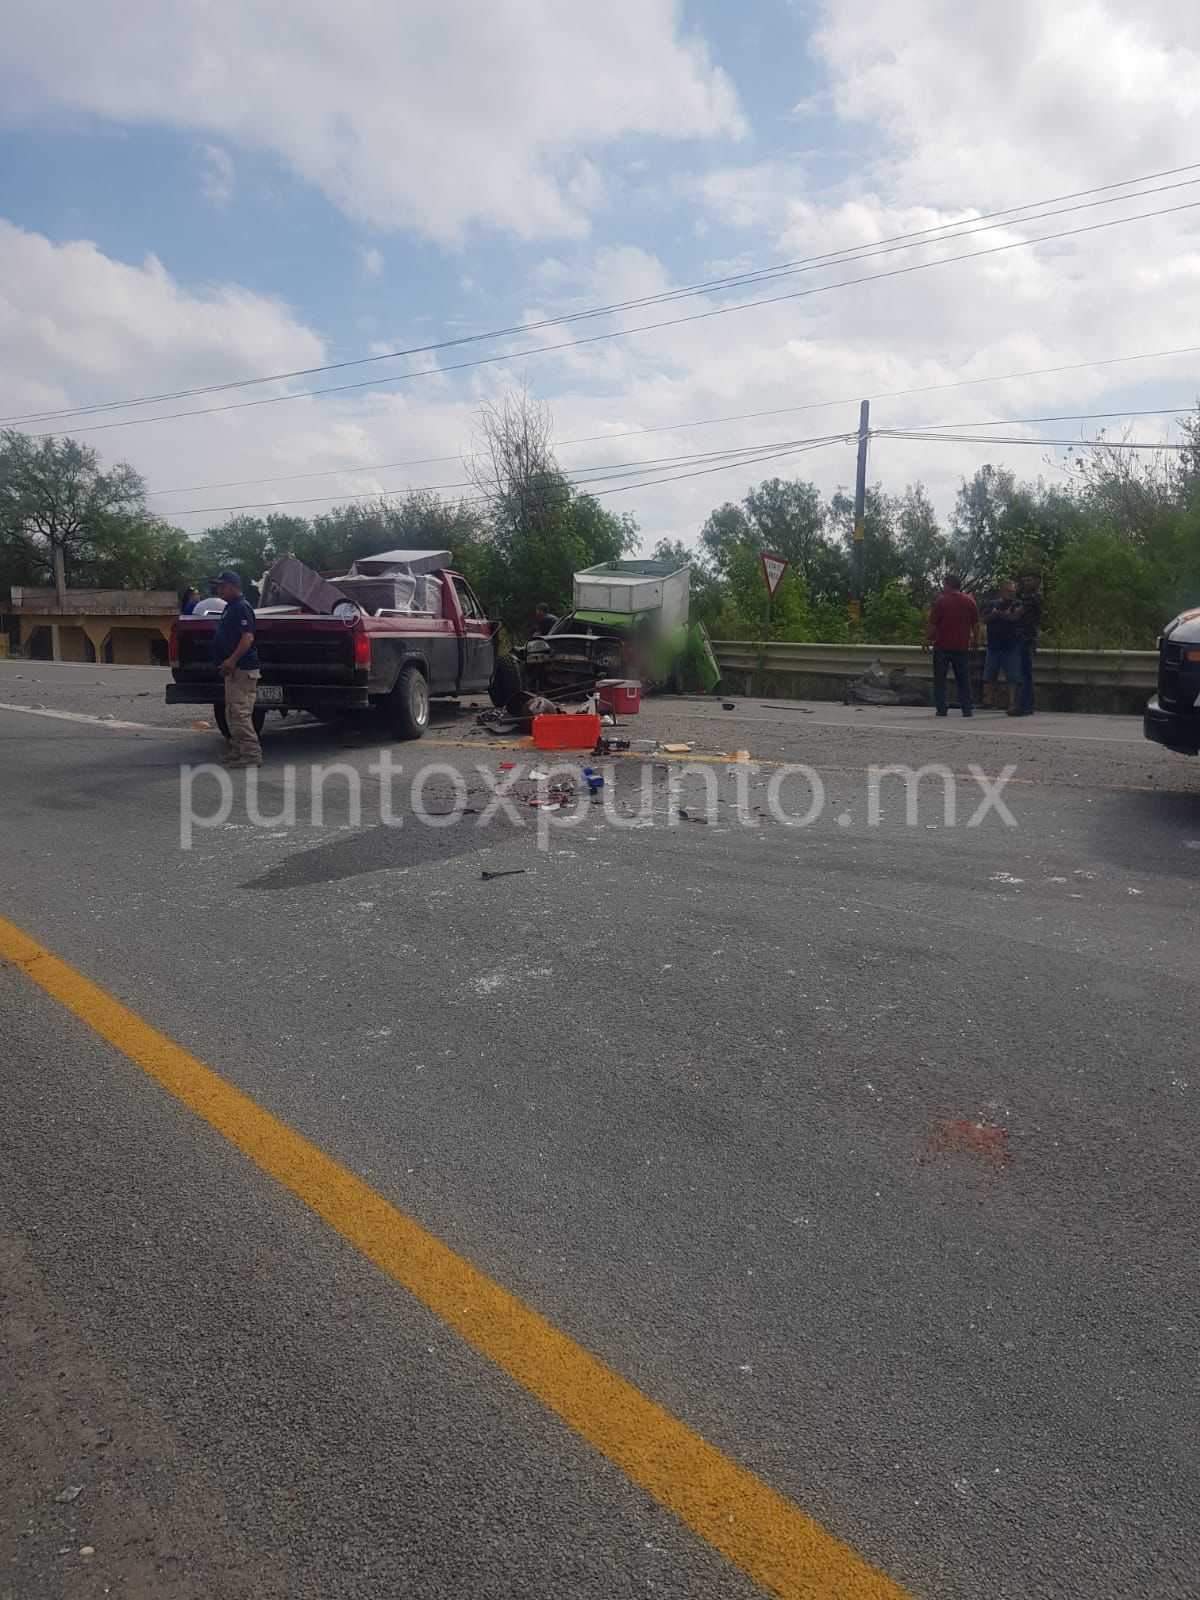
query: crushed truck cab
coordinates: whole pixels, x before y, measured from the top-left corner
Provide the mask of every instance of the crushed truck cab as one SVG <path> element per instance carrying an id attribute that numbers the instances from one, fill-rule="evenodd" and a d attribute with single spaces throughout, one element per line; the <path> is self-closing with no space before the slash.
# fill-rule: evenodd
<path id="1" fill-rule="evenodd" d="M 690 568 L 667 561 L 628 559 L 601 564 L 574 574 L 572 611 L 547 635 L 535 637 L 518 653 L 529 689 L 549 693 L 577 688 L 584 691 L 605 677 L 637 676 L 649 689 L 670 687 L 681 691 L 689 659 L 704 690 L 712 691 L 721 676 L 705 629 L 688 621 Z"/>

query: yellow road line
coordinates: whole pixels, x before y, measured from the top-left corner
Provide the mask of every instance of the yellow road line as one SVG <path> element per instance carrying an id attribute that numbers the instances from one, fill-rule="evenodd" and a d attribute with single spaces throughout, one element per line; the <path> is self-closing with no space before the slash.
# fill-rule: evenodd
<path id="1" fill-rule="evenodd" d="M 737 1464 L 404 1214 L 343 1167 L 13 924 L 0 917 L 0 955 L 168 1090 L 501 1369 L 535 1396 L 697 1534 L 780 1600 L 908 1600 L 907 1593 L 774 1490 Z"/>

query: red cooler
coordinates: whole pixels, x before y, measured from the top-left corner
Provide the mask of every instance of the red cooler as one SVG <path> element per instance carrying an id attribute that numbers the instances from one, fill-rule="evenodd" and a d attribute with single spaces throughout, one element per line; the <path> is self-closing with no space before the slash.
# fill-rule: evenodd
<path id="1" fill-rule="evenodd" d="M 602 680 L 597 686 L 597 703 L 599 712 L 618 716 L 633 716 L 640 713 L 641 684 L 638 680 Z"/>

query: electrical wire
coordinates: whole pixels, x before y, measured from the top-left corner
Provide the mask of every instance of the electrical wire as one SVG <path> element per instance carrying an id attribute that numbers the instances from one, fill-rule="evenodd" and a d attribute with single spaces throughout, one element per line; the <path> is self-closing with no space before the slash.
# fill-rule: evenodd
<path id="1" fill-rule="evenodd" d="M 872 439 L 881 438 L 903 439 L 921 443 L 951 443 L 975 445 L 1030 445 L 1082 450 L 1086 449 L 1147 450 L 1183 453 L 1197 449 L 1194 444 L 1183 442 L 1123 440 L 1111 440 L 1103 436 L 1092 438 L 1075 437 L 1063 439 L 959 434 L 950 432 L 931 434 L 927 432 L 910 430 L 887 430 L 872 434 Z"/>
<path id="2" fill-rule="evenodd" d="M 255 377 L 89 405 L 0 418 L 0 426 L 58 419 L 225 392 L 270 382 L 280 382 L 517 335 L 675 300 L 776 279 L 802 271 L 862 259 L 981 232 L 1000 218 L 1009 218 L 1011 226 L 1185 187 L 1200 181 L 1197 177 L 1151 189 L 1134 187 L 1200 168 L 1198 162 L 1130 179 L 1026 203 L 856 246 L 674 288 L 661 292 L 535 321 L 352 359 Z M 1092 195 L 1109 196 L 1077 207 L 1061 203 Z M 1017 216 L 1030 211 L 1040 211 L 1040 216 Z M 1117 188 L 1135 192 L 1116 195 Z"/>
<path id="3" fill-rule="evenodd" d="M 842 441 L 856 435 L 849 433 L 839 433 L 812 439 L 775 440 L 704 452 L 689 452 L 670 456 L 582 467 L 562 475 L 574 485 L 585 486 L 592 482 L 602 482 L 631 473 L 640 473 L 657 466 L 661 469 L 689 461 L 710 461 L 719 458 L 722 465 L 752 464 L 763 452 L 778 452 Z M 452 483 L 413 485 L 361 494 L 321 496 L 262 502 L 186 508 L 170 513 L 174 517 L 226 514 L 234 512 L 281 509 L 289 506 L 367 501 L 423 494 L 441 494 L 458 489 L 476 487 L 472 479 Z M 459 503 L 477 503 L 473 497 Z"/>
<path id="4" fill-rule="evenodd" d="M 1170 349 L 986 376 L 828 400 L 712 418 L 695 419 L 577 437 L 559 441 L 558 448 L 590 443 L 766 418 L 857 403 L 863 398 L 875 400 L 905 397 L 964 387 L 1086 370 L 1125 363 L 1200 353 L 1200 344 Z M 157 496 L 233 487 L 247 487 L 267 483 L 283 483 L 356 473 L 408 469 L 417 466 L 461 461 L 462 452 L 448 455 L 394 462 L 341 467 L 293 474 L 278 474 L 246 480 L 227 480 L 149 491 Z"/>
<path id="5" fill-rule="evenodd" d="M 705 452 L 686 452 L 671 456 L 580 466 L 565 474 L 576 484 L 605 480 L 625 472 L 640 472 L 653 465 L 675 465 L 683 461 L 740 458 L 752 461 L 757 452 L 852 437 L 851 433 L 829 435 L 818 441 L 777 440 L 731 447 Z M 346 495 L 335 494 L 177 509 L 170 514 L 176 517 L 225 514 L 244 511 L 277 510 L 292 506 L 365 501 L 393 495 L 442 494 L 475 486 L 472 478 L 448 483 L 406 485 L 401 488 Z M 871 437 L 933 438 L 957 437 L 948 430 L 1035 425 L 1052 422 L 1150 416 L 1176 415 L 1187 407 L 1172 407 L 1119 412 L 1073 413 L 1027 418 L 999 419 L 977 422 L 950 422 L 871 430 Z M 1001 435 L 983 442 L 1004 442 L 1005 436 Z"/>
<path id="6" fill-rule="evenodd" d="M 1176 416 L 1195 408 L 1195 402 L 1187 402 L 1167 407 L 1099 412 L 1075 412 L 1020 418 L 989 419 L 976 422 L 951 421 L 933 424 L 912 425 L 902 430 L 911 433 L 929 431 L 933 432 L 950 428 L 964 429 L 969 428 L 1020 426 L 1066 421 L 1101 420 L 1165 415 Z"/>
<path id="7" fill-rule="evenodd" d="M 1200 200 L 1127 216 L 940 258 L 777 295 L 759 298 L 624 329 L 611 330 L 579 340 L 568 340 L 387 377 L 177 412 L 121 420 L 37 435 L 46 438 L 89 433 L 283 403 L 407 381 L 422 377 L 517 361 L 532 355 L 579 349 L 594 344 L 719 317 L 760 306 L 788 302 L 872 282 L 876 282 L 1020 249 L 1200 208 Z"/>

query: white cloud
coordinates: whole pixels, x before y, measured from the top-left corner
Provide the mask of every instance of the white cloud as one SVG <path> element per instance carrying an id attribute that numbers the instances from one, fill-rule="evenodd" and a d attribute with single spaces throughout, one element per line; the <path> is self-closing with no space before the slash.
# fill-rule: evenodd
<path id="1" fill-rule="evenodd" d="M 359 256 L 361 268 L 365 276 L 369 278 L 377 278 L 382 274 L 384 267 L 384 259 L 382 251 L 377 246 L 365 246 L 360 249 Z"/>
<path id="2" fill-rule="evenodd" d="M 883 136 L 881 165 L 895 192 L 903 185 L 913 199 L 980 204 L 999 194 L 1003 204 L 1177 165 L 1200 134 L 1200 10 L 1168 0 L 1147 0 L 1133 8 L 1118 0 L 1063 0 L 1051 8 L 1036 0 L 988 0 L 966 7 L 954 0 L 913 0 L 901 9 L 884 0 L 859 0 L 852 6 L 826 5 L 826 19 L 813 44 L 830 74 L 833 103 L 842 120 L 874 123 Z"/>
<path id="3" fill-rule="evenodd" d="M 255 374 L 311 366 L 325 360 L 324 344 L 279 302 L 232 284 L 198 295 L 185 292 L 153 255 L 137 266 L 115 261 L 87 240 L 58 245 L 0 219 L 0 414 L 10 416 L 213 384 Z M 86 436 L 107 456 L 141 448 L 140 461 L 154 462 L 159 447 L 150 428 L 109 430 Z M 187 458 L 186 424 L 178 424 L 182 463 Z M 219 424 L 226 432 L 237 413 L 225 413 Z M 70 425 L 48 421 L 47 430 Z M 278 385 L 256 393 L 281 392 Z"/>
<path id="4" fill-rule="evenodd" d="M 41 0 L 10 17 L 5 36 L 6 75 L 18 88 L 12 103 L 82 108 L 123 124 L 151 123 L 207 130 L 241 145 L 272 151 L 355 219 L 457 243 L 473 223 L 505 230 L 523 238 L 582 235 L 604 186 L 586 151 L 634 134 L 677 139 L 741 133 L 742 123 L 733 89 L 695 34 L 683 34 L 678 0 L 608 0 L 604 6 L 563 5 L 560 0 L 408 0 L 400 7 L 350 0 L 335 7 L 322 0 L 184 0 L 166 8 L 152 0 Z"/>
<path id="5" fill-rule="evenodd" d="M 201 191 L 205 199 L 218 208 L 223 208 L 232 197 L 234 182 L 234 162 L 228 151 L 218 146 L 206 144 L 201 147 L 200 153 L 202 158 Z"/>
<path id="6" fill-rule="evenodd" d="M 1051 324 L 1019 313 L 1024 300 L 1054 295 L 1055 273 L 1019 254 L 989 282 L 950 293 L 933 273 L 849 295 L 771 306 L 543 357 L 416 379 L 391 391 L 372 389 L 109 431 L 79 433 L 109 459 L 128 458 L 157 489 L 281 475 L 278 481 L 164 496 L 155 503 L 164 514 L 211 507 L 178 520 L 193 533 L 223 518 L 227 506 L 262 503 L 313 515 L 334 498 L 419 485 L 452 486 L 463 480 L 459 451 L 469 443 L 477 401 L 525 378 L 552 407 L 559 440 L 642 427 L 665 431 L 562 447 L 561 462 L 570 471 L 634 460 L 674 476 L 689 469 L 650 466 L 655 457 L 798 439 L 854 428 L 859 395 L 1200 341 L 1200 257 L 1164 283 L 1138 284 L 1136 262 L 1094 303 L 1081 283 L 1068 315 Z M 230 285 L 199 296 L 181 287 L 153 257 L 138 267 L 116 262 L 86 242 L 61 245 L 0 223 L 0 416 L 150 393 L 319 364 L 325 357 L 321 340 L 277 302 Z M 602 503 L 635 512 L 649 544 L 664 534 L 693 541 L 710 508 L 771 474 L 810 476 L 827 492 L 852 478 L 853 448 L 837 447 L 609 496 Z M 1129 382 L 1138 368 L 1093 371 L 878 402 L 872 419 L 879 427 L 1106 407 L 1115 383 Z M 881 440 L 872 447 L 871 474 L 898 490 L 908 478 L 923 478 L 944 510 L 951 504 L 959 474 L 1005 450 Z M 603 252 L 571 286 L 573 304 L 652 292 L 671 283 L 660 262 L 642 250 Z M 1152 367 L 1160 392 L 1188 399 L 1196 362 L 1184 357 Z M 688 421 L 840 400 L 840 404 L 700 428 L 675 427 Z M 290 392 L 283 384 L 150 411 L 154 412 Z M 408 462 L 411 466 L 288 482 L 285 475 Z M 1027 475 L 1043 470 L 1042 451 L 1011 449 L 1006 458 Z M 705 309 L 710 302 L 687 300 L 667 314 Z M 1110 309 L 1124 297 L 1130 304 L 1123 322 Z M 1099 305 L 1109 316 L 1103 329 L 1091 326 Z M 626 325 L 662 314 L 626 314 Z M 545 329 L 535 342 L 554 342 L 555 329 Z M 429 356 L 396 367 L 432 365 Z"/>
<path id="7" fill-rule="evenodd" d="M 173 497 L 163 508 L 331 496 L 461 480 L 457 458 L 479 398 L 527 378 L 553 409 L 559 439 L 657 426 L 669 431 L 562 448 L 567 469 L 852 430 L 859 396 L 1200 343 L 1200 222 L 1183 213 L 1078 239 L 925 271 L 564 352 L 414 380 L 392 392 L 369 390 L 85 437 L 111 455 L 126 454 L 157 487 L 420 459 L 419 467 Z M 812 158 L 711 172 L 696 188 L 725 229 L 737 223 L 735 268 L 872 242 L 984 210 L 1176 164 L 1200 144 L 1200 20 L 1146 5 L 1127 18 L 1114 0 L 1067 0 L 1039 33 L 1031 0 L 1017 0 L 996 24 L 990 6 L 954 10 L 934 0 L 895 15 L 878 0 L 861 0 L 851 11 L 831 9 L 820 45 L 831 97 L 847 120 L 873 107 L 873 166 L 839 188 L 811 189 Z M 180 387 L 319 363 L 322 342 L 278 303 L 231 287 L 196 296 L 179 287 L 156 261 L 126 267 L 84 243 L 61 246 L 0 226 L 0 390 L 4 413 Z M 879 400 L 872 411 L 876 427 L 1190 402 L 1197 363 L 1186 357 Z M 718 261 L 671 275 L 650 251 L 630 245 L 598 250 L 565 248 L 528 271 L 527 319 L 655 292 L 723 269 Z M 608 506 L 635 511 L 649 543 L 665 534 L 693 541 L 710 508 L 772 473 L 810 475 L 826 492 L 852 478 L 853 450 L 838 447 L 604 498 Z M 1033 477 L 1046 468 L 1040 448 L 923 444 L 882 438 L 872 445 L 871 475 L 895 490 L 919 476 L 948 510 L 960 475 L 991 457 Z M 905 264 L 902 256 L 773 284 L 775 294 Z M 695 429 L 676 426 L 690 420 L 842 400 L 843 404 Z M 623 326 L 707 310 L 717 302 L 692 298 L 620 317 Z M 576 150 L 549 178 L 560 207 L 583 159 Z M 920 260 L 1020 236 L 993 228 L 976 241 L 922 250 Z M 561 334 L 583 339 L 612 325 L 597 320 Z M 1104 218 L 1104 210 L 1063 219 L 1062 227 Z M 548 160 L 526 137 L 522 160 Z M 1179 202 L 1200 187 L 1135 208 Z M 457 198 L 439 217 L 466 216 Z M 1162 424 L 1145 418 L 1137 432 L 1150 436 Z M 549 327 L 528 342 L 556 342 Z M 1019 49 L 996 36 L 1010 26 Z"/>

